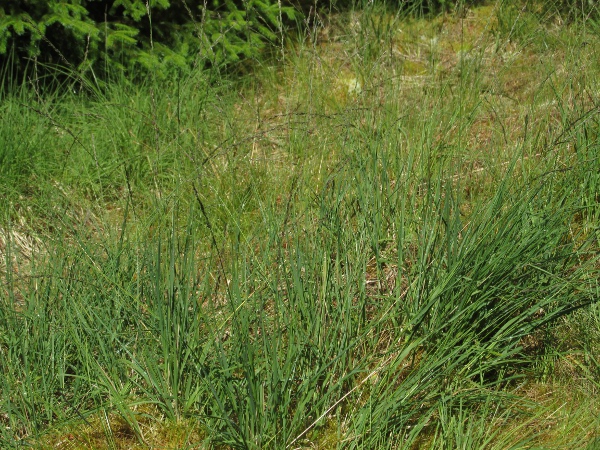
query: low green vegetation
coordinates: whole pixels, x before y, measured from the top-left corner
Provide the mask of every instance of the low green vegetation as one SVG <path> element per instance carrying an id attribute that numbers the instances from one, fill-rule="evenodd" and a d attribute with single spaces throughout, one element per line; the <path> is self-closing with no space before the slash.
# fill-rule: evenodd
<path id="1" fill-rule="evenodd" d="M 594 11 L 567 15 L 575 7 L 564 2 L 549 7 L 501 1 L 480 6 L 448 7 L 443 15 L 420 17 L 367 2 L 362 9 L 313 16 L 280 46 L 252 64 L 247 75 L 224 75 L 220 68 L 182 69 L 173 77 L 150 76 L 142 83 L 96 81 L 79 73 L 52 92 L 38 90 L 34 76 L 3 91 L 0 105 L 0 447 L 56 449 L 207 448 L 274 449 L 418 449 L 597 448 L 600 437 L 600 261 L 600 30 Z"/>

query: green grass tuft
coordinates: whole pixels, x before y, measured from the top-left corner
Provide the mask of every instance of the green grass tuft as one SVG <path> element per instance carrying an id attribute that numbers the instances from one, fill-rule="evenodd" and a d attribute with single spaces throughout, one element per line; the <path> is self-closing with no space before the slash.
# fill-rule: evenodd
<path id="1" fill-rule="evenodd" d="M 501 2 L 424 20 L 374 7 L 313 21 L 306 35 L 284 47 L 285 60 L 254 67 L 254 74 L 236 81 L 205 70 L 140 85 L 83 83 L 76 93 L 39 97 L 28 85 L 0 99 L 0 156 L 0 447 L 9 449 L 29 445 L 41 448 L 463 448 L 585 448 L 597 439 L 600 323 L 598 313 L 600 182 L 597 37 L 579 20 L 560 27 L 544 23 L 542 9 L 513 9 Z"/>

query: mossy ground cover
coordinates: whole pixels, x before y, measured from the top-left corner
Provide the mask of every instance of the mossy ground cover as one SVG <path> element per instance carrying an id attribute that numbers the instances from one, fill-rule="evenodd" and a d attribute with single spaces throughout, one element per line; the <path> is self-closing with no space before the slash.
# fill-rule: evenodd
<path id="1" fill-rule="evenodd" d="M 599 435 L 600 331 L 598 272 L 600 176 L 598 27 L 592 19 L 567 22 L 550 9 L 500 2 L 421 19 L 374 6 L 336 16 L 314 16 L 307 27 L 240 79 L 205 70 L 134 86 L 123 81 L 101 86 L 79 78 L 74 89 L 51 96 L 37 92 L 35 79 L 1 98 L 1 166 L 0 411 L 2 448 L 266 448 L 592 448 Z"/>

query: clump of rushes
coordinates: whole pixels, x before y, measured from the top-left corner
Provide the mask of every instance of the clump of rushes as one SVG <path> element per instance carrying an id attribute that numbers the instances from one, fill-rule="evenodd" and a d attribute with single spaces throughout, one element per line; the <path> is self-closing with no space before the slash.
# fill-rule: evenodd
<path id="1" fill-rule="evenodd" d="M 578 23 L 557 29 L 535 20 L 541 12 L 524 9 L 515 18 L 500 3 L 427 20 L 397 15 L 376 7 L 332 17 L 327 26 L 316 16 L 306 36 L 284 48 L 285 60 L 275 67 L 256 68 L 256 77 L 231 80 L 220 78 L 217 72 L 197 71 L 169 80 L 150 79 L 143 85 L 82 86 L 81 92 L 40 97 L 27 86 L 1 98 L 0 112 L 12 128 L 0 127 L 1 148 L 23 148 L 28 151 L 0 153 L 11 164 L 2 166 L 0 240 L 0 448 L 30 445 L 42 448 L 300 448 L 517 448 L 557 442 L 569 448 L 585 448 L 597 429 L 599 267 L 598 116 L 595 81 L 599 72 L 597 45 L 579 45 L 599 39 Z M 505 23 L 527 19 L 518 36 Z M 348 79 L 360 81 L 361 90 L 348 92 Z"/>

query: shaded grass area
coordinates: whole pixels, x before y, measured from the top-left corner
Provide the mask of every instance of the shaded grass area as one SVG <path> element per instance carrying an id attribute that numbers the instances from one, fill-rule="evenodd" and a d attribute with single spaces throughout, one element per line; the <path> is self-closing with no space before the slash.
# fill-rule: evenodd
<path id="1" fill-rule="evenodd" d="M 415 20 L 375 8 L 314 21 L 312 29 L 282 50 L 284 60 L 256 67 L 255 76 L 233 81 L 209 72 L 184 74 L 178 79 L 134 87 L 119 83 L 102 89 L 81 80 L 80 92 L 41 98 L 28 86 L 2 98 L 0 131 L 2 212 L 0 235 L 2 282 L 0 290 L 0 438 L 4 449 L 29 444 L 43 448 L 525 448 L 536 446 L 583 448 L 597 438 L 599 373 L 598 268 L 600 179 L 598 93 L 598 39 L 592 21 L 564 25 L 544 10 L 517 8 L 503 2 L 429 20 Z"/>

